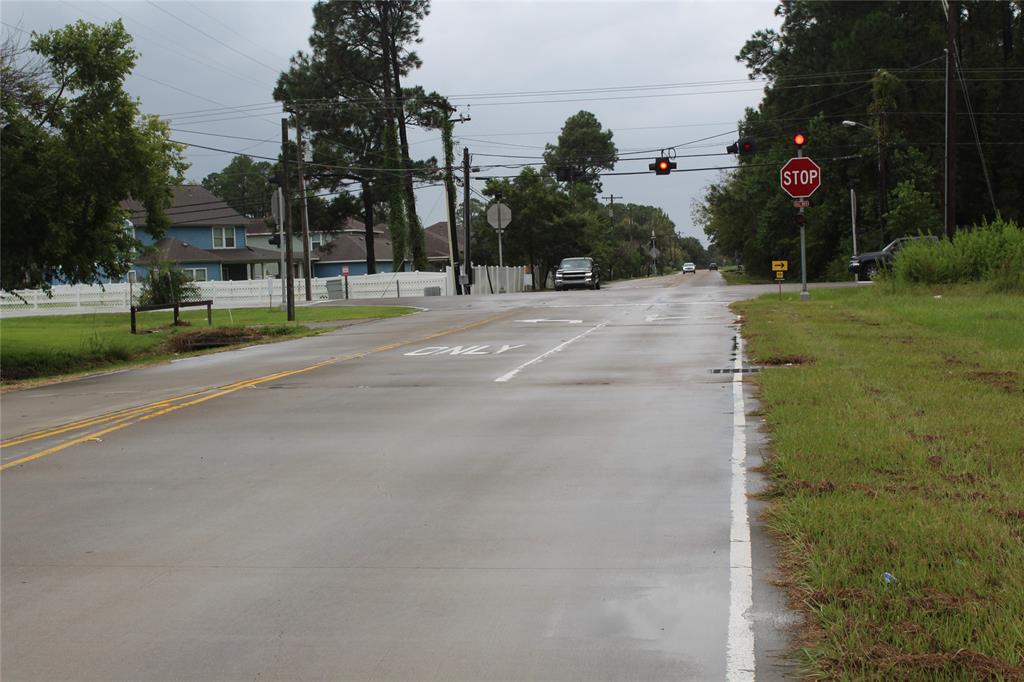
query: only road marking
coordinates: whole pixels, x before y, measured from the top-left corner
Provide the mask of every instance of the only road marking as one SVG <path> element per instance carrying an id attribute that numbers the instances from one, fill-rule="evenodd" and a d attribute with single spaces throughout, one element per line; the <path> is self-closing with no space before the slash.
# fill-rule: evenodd
<path id="1" fill-rule="evenodd" d="M 525 344 L 508 345 L 507 344 L 494 351 L 489 351 L 490 345 L 460 346 L 439 346 L 425 347 L 403 354 L 407 356 L 451 355 L 453 356 L 466 355 L 499 355 L 513 349 L 525 347 Z"/>

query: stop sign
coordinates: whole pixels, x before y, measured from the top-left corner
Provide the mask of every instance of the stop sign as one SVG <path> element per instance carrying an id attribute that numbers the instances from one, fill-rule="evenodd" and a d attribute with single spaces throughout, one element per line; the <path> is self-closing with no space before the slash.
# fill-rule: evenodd
<path id="1" fill-rule="evenodd" d="M 788 160 L 780 171 L 781 187 L 792 197 L 796 198 L 811 196 L 821 185 L 821 169 L 813 160 L 807 157 L 798 157 Z"/>

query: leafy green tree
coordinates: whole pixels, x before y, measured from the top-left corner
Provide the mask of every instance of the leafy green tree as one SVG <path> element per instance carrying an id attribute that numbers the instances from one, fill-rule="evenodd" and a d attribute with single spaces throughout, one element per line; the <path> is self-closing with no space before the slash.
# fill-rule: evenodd
<path id="1" fill-rule="evenodd" d="M 119 276 L 128 270 L 136 243 L 124 229 L 126 212 L 119 203 L 129 197 L 140 201 L 148 212 L 147 227 L 158 238 L 169 222 L 166 213 L 172 198 L 170 186 L 181 181 L 184 170 L 183 147 L 170 141 L 168 127 L 155 116 L 140 115 L 139 104 L 123 89 L 123 81 L 135 66 L 137 54 L 130 48 L 131 38 L 119 20 L 102 26 L 82 21 L 32 37 L 30 48 L 47 70 L 26 70 L 18 58 L 26 53 L 4 47 L 0 64 L 3 134 L 0 140 L 0 182 L 3 186 L 0 231 L 3 247 L 0 259 L 0 286 L 6 289 L 47 285 L 51 279 L 70 283 L 95 281 L 106 275 Z"/>
<path id="2" fill-rule="evenodd" d="M 424 94 L 421 89 L 402 88 L 400 78 L 421 64 L 417 55 L 405 47 L 418 40 L 419 25 L 429 6 L 425 0 L 403 3 L 392 0 L 355 0 L 351 2 L 321 1 L 313 7 L 314 25 L 309 39 L 310 53 L 300 52 L 293 57 L 290 68 L 280 76 L 273 96 L 301 118 L 305 128 L 311 132 L 317 172 L 311 172 L 311 185 L 336 191 L 352 183 L 360 185 L 367 236 L 368 271 L 376 272 L 371 232 L 382 207 L 388 213 L 396 259 L 411 257 L 417 266 L 425 266 L 425 254 L 411 190 L 413 178 L 436 175 L 436 167 L 409 162 L 407 148 L 401 141 L 403 127 L 410 120 L 421 123 L 434 120 L 426 109 L 442 97 Z"/>
<path id="3" fill-rule="evenodd" d="M 613 134 L 611 130 L 605 130 L 594 114 L 586 111 L 581 111 L 567 119 L 555 145 L 547 144 L 544 152 L 545 172 L 554 174 L 560 168 L 573 169 L 576 182 L 588 185 L 591 189 L 590 196 L 596 196 L 601 190 L 601 186 L 599 174 L 601 170 L 609 170 L 613 168 L 617 157 L 617 149 L 612 140 Z"/>
<path id="4" fill-rule="evenodd" d="M 851 253 L 849 187 L 856 187 L 858 200 L 858 246 L 874 248 L 899 235 L 911 221 L 903 219 L 910 206 L 941 205 L 944 131 L 943 51 L 946 41 L 945 16 L 928 3 L 836 3 L 784 0 L 775 10 L 782 18 L 781 29 L 757 31 L 742 47 L 737 58 L 752 74 L 769 80 L 759 107 L 746 111 L 738 129 L 758 140 L 759 152 L 711 184 L 693 216 L 723 255 L 741 260 L 753 272 L 767 274 L 772 258 L 797 259 L 799 234 L 788 199 L 778 188 L 778 167 L 794 153 L 790 134 L 802 128 L 810 133 L 805 152 L 821 164 L 825 180 L 807 211 L 808 276 L 823 277 Z M 957 225 L 970 225 L 996 213 L 1019 221 L 1024 213 L 1024 159 L 1008 141 L 1019 137 L 1019 123 L 1006 113 L 1024 109 L 1024 89 L 1015 86 L 1016 73 L 1024 66 L 1024 16 L 1019 3 L 1001 2 L 963 2 L 957 41 L 965 77 L 960 86 L 968 91 L 980 138 L 977 144 L 962 89 L 955 124 L 958 138 Z M 898 187 L 901 206 L 887 205 Z"/>
<path id="5" fill-rule="evenodd" d="M 935 234 L 941 234 L 943 227 L 942 216 L 932 197 L 918 190 L 911 181 L 903 181 L 892 190 L 890 204 L 891 208 L 887 215 L 889 226 L 894 235 Z"/>
<path id="6" fill-rule="evenodd" d="M 203 187 L 222 199 L 230 206 L 243 215 L 253 218 L 262 218 L 271 214 L 271 197 L 276 187 L 271 182 L 274 171 L 274 165 L 265 161 L 257 162 L 247 155 L 240 155 L 234 157 L 222 171 L 209 174 L 202 181 Z"/>

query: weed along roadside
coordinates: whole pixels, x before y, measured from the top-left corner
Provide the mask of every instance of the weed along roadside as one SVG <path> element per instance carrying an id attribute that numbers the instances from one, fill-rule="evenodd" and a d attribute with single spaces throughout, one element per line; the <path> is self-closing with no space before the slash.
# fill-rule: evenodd
<path id="1" fill-rule="evenodd" d="M 809 615 L 800 658 L 808 676 L 832 679 L 1024 679 L 1024 411 L 1024 296 L 959 285 L 889 294 L 886 288 L 818 290 L 808 303 L 788 294 L 781 303 L 774 294 L 736 304 L 751 360 L 765 369 L 755 377 L 772 449 L 765 471 L 771 480 L 767 521 L 779 541 L 782 578 L 794 604 Z"/>
<path id="2" fill-rule="evenodd" d="M 287 324 L 284 312 L 258 309 L 213 310 L 213 327 L 207 327 L 206 309 L 182 312 L 180 326 L 170 325 L 170 312 L 139 313 L 137 334 L 130 333 L 129 313 L 114 313 L 6 318 L 0 321 L 0 375 L 6 387 L 15 382 L 49 378 L 160 361 L 181 354 L 195 353 L 315 334 L 331 329 L 320 325 L 325 323 L 363 320 L 398 316 L 414 312 L 413 308 L 385 306 L 301 308 L 298 312 L 298 324 Z M 303 323 L 316 324 L 316 329 Z"/>

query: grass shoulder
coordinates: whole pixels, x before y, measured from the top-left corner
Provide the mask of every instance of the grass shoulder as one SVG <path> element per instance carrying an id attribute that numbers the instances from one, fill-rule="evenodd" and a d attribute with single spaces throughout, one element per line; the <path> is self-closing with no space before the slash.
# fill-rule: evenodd
<path id="1" fill-rule="evenodd" d="M 773 279 L 750 274 L 745 271 L 739 269 L 735 266 L 722 266 L 719 270 L 719 272 L 729 285 L 735 285 L 762 284 L 774 283 Z"/>
<path id="2" fill-rule="evenodd" d="M 811 631 L 803 659 L 810 675 L 825 678 L 949 680 L 1024 678 L 1024 631 L 1020 626 L 1024 597 L 1024 441 L 1024 296 L 989 294 L 978 287 L 948 286 L 891 291 L 881 288 L 815 290 L 810 301 L 768 296 L 736 304 L 752 361 L 766 367 L 758 377 L 761 406 L 774 450 L 767 468 L 772 484 L 768 520 L 782 547 L 782 565 L 794 602 L 808 611 Z"/>
<path id="3" fill-rule="evenodd" d="M 385 306 L 297 308 L 295 324 L 287 322 L 285 313 L 279 310 L 251 309 L 213 309 L 212 329 L 207 327 L 206 310 L 193 309 L 181 313 L 182 326 L 173 326 L 171 310 L 138 314 L 138 334 L 130 334 L 129 313 L 113 313 L 5 318 L 0 322 L 0 372 L 5 388 L 17 387 L 26 382 L 35 382 L 164 361 L 171 358 L 216 351 L 257 343 L 265 343 L 322 333 L 346 322 L 393 317 L 414 312 L 413 308 Z"/>

